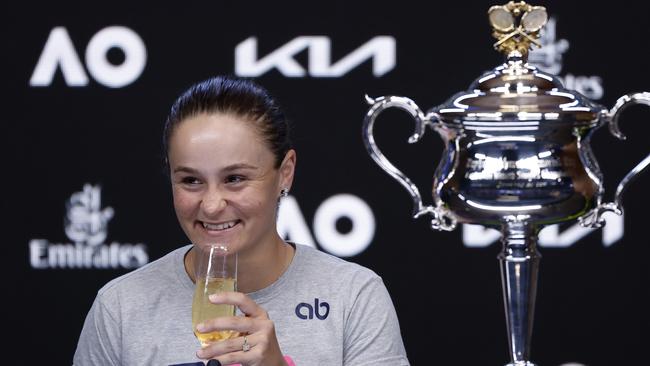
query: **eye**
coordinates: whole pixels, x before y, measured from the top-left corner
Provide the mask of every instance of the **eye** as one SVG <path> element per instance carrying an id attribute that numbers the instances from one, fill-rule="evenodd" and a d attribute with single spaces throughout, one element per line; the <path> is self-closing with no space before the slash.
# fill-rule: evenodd
<path id="1" fill-rule="evenodd" d="M 184 176 L 186 177 L 182 177 L 180 181 L 182 184 L 189 185 L 193 185 L 200 184 L 201 182 L 198 178 L 191 176 Z"/>
<path id="2" fill-rule="evenodd" d="M 246 180 L 246 179 L 244 176 L 240 175 L 228 175 L 225 180 L 225 182 L 229 184 L 233 184 L 240 183 Z"/>

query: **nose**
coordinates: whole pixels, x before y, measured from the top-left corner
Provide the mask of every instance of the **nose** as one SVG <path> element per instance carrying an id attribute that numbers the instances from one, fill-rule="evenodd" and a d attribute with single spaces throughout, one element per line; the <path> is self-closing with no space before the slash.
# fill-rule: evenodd
<path id="1" fill-rule="evenodd" d="M 206 191 L 202 198 L 201 208 L 205 214 L 209 216 L 217 214 L 224 209 L 227 205 L 226 199 L 222 193 L 217 189 L 211 188 Z"/>

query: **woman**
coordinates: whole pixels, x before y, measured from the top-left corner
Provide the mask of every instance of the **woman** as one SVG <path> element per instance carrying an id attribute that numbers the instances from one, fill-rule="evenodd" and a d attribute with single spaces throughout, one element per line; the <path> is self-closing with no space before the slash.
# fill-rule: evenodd
<path id="1" fill-rule="evenodd" d="M 200 365 L 209 360 L 208 365 L 234 364 L 251 365 L 408 365 L 394 308 L 382 280 L 370 270 L 305 246 L 284 242 L 275 229 L 279 200 L 291 189 L 297 154 L 291 147 L 287 122 L 275 102 L 264 89 L 250 81 L 219 76 L 194 85 L 176 100 L 165 126 L 163 142 L 172 184 L 174 206 L 180 225 L 193 244 L 182 247 L 139 269 L 114 280 L 101 289 L 86 319 L 74 358 L 75 365 Z M 239 255 L 238 290 L 210 298 L 211 302 L 235 305 L 244 316 L 217 318 L 198 325 L 198 331 L 235 330 L 245 336 L 214 343 L 201 349 L 191 330 L 191 311 L 193 291 L 195 247 L 214 242 L 228 243 L 229 249 Z"/>

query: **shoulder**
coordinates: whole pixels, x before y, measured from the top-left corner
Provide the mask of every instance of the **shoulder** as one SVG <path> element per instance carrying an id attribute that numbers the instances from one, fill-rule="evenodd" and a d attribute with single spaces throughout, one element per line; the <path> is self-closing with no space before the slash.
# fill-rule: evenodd
<path id="1" fill-rule="evenodd" d="M 324 252 L 312 247 L 304 245 L 296 244 L 296 249 L 300 256 L 301 261 L 305 264 L 312 266 L 317 266 L 321 270 L 332 272 L 337 272 L 357 274 L 373 277 L 378 277 L 374 271 L 361 265 Z"/>
<path id="2" fill-rule="evenodd" d="M 312 247 L 301 245 L 296 245 L 297 254 L 300 262 L 298 266 L 297 270 L 307 277 L 314 277 L 319 278 L 328 283 L 334 282 L 346 287 L 358 287 L 373 283 L 383 284 L 381 277 L 371 269 L 321 251 Z"/>

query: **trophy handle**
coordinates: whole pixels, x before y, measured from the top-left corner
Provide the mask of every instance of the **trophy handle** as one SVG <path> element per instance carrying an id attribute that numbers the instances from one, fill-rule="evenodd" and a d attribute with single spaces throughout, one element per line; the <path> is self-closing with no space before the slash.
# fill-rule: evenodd
<path id="1" fill-rule="evenodd" d="M 407 111 L 415 120 L 415 132 L 409 137 L 408 142 L 412 144 L 418 142 L 424 134 L 427 125 L 433 126 L 432 121 L 435 117 L 437 121 L 437 114 L 431 113 L 425 116 L 419 107 L 410 98 L 395 96 L 384 96 L 374 99 L 366 95 L 366 102 L 371 105 L 364 119 L 363 130 L 363 137 L 364 143 L 368 152 L 374 161 L 385 171 L 405 188 L 411 196 L 414 204 L 413 213 L 413 218 L 417 218 L 425 214 L 430 214 L 434 217 L 431 222 L 432 228 L 440 230 L 449 231 L 454 230 L 456 226 L 456 220 L 443 206 L 424 206 L 421 196 L 417 187 L 410 179 L 391 163 L 380 150 L 375 142 L 373 131 L 375 120 L 382 111 L 388 108 L 395 107 Z"/>
<path id="2" fill-rule="evenodd" d="M 617 186 L 614 202 L 604 203 L 599 205 L 579 220 L 584 226 L 596 228 L 600 227 L 604 225 L 604 220 L 601 216 L 606 212 L 613 212 L 619 215 L 623 214 L 622 196 L 631 182 L 637 178 L 639 174 L 646 170 L 650 163 L 650 153 L 626 175 Z M 609 130 L 613 135 L 621 140 L 625 140 L 626 136 L 621 132 L 618 122 L 619 114 L 628 107 L 637 104 L 642 104 L 650 106 L 650 92 L 642 92 L 625 95 L 619 98 L 613 107 L 606 116 L 609 123 Z"/>

